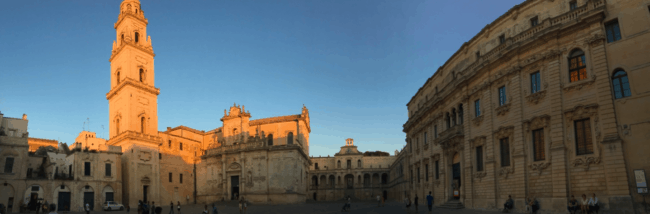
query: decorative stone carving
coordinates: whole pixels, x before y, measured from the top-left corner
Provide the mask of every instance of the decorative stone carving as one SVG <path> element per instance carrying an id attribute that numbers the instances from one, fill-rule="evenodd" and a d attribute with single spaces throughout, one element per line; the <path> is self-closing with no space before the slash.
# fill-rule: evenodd
<path id="1" fill-rule="evenodd" d="M 553 49 L 545 53 L 544 58 L 547 60 L 555 60 L 559 59 L 564 51 L 566 51 L 566 47 L 565 49 Z"/>
<path id="2" fill-rule="evenodd" d="M 432 161 L 439 161 L 440 159 L 440 154 L 438 153 L 436 154 L 435 154 L 431 157 Z"/>
<path id="3" fill-rule="evenodd" d="M 582 105 L 577 105 L 574 107 L 570 109 L 564 111 L 565 117 L 568 121 L 570 121 L 587 118 L 597 115 L 598 104 L 592 103 L 594 104 Z M 569 122 L 568 125 L 570 125 Z"/>
<path id="4" fill-rule="evenodd" d="M 538 175 L 541 175 L 542 171 L 552 164 L 549 162 L 542 162 L 540 163 L 533 163 L 529 165 L 529 167 L 531 170 L 538 171 Z"/>
<path id="5" fill-rule="evenodd" d="M 507 179 L 508 175 L 509 174 L 513 174 L 514 170 L 514 168 L 512 167 L 503 167 L 501 168 L 500 168 L 499 172 L 499 176 L 501 176 L 505 179 Z"/>
<path id="6" fill-rule="evenodd" d="M 510 126 L 504 127 L 502 126 L 497 129 L 497 130 L 493 132 L 495 139 L 500 139 L 512 136 L 512 135 L 514 131 L 514 126 Z"/>
<path id="7" fill-rule="evenodd" d="M 548 127 L 550 120 L 550 116 L 545 114 L 544 115 L 536 116 L 528 120 L 525 120 L 523 121 L 525 129 L 527 132 L 531 130 L 539 129 L 540 128 L 544 128 Z"/>
<path id="8" fill-rule="evenodd" d="M 505 104 L 500 106 L 496 108 L 495 109 L 495 110 L 497 114 L 497 116 L 504 115 L 508 112 L 511 104 L 509 103 L 507 104 Z"/>
<path id="9" fill-rule="evenodd" d="M 462 140 L 464 138 L 461 136 L 459 137 L 455 137 L 449 140 L 442 142 L 441 145 L 442 149 L 444 150 L 446 155 L 452 155 L 457 152 L 461 152 L 463 149 L 464 148 Z"/>
<path id="10" fill-rule="evenodd" d="M 585 40 L 585 44 L 591 45 L 592 46 L 596 46 L 604 43 L 604 42 L 606 38 L 604 34 L 600 33 L 594 35 L 593 36 L 588 38 Z"/>
<path id="11" fill-rule="evenodd" d="M 146 162 L 147 161 L 151 160 L 151 152 L 141 151 L 140 152 L 138 155 L 138 158 L 141 160 Z"/>
<path id="12" fill-rule="evenodd" d="M 477 117 L 476 116 L 473 120 L 472 118 L 472 121 L 475 126 L 480 126 L 481 122 L 482 122 L 484 117 L 483 116 L 482 114 L 481 116 Z"/>
<path id="13" fill-rule="evenodd" d="M 474 173 L 474 178 L 478 179 L 479 180 L 480 180 L 488 174 L 484 171 L 480 171 L 482 172 L 478 172 Z"/>
<path id="14" fill-rule="evenodd" d="M 434 180 L 434 184 L 437 186 L 435 187 L 439 187 L 440 183 L 441 183 L 440 180 L 436 180 L 435 182 Z"/>
<path id="15" fill-rule="evenodd" d="M 484 145 L 486 140 L 486 136 L 478 136 L 474 138 L 469 140 L 471 146 L 474 147 L 480 146 Z"/>
<path id="16" fill-rule="evenodd" d="M 588 170 L 590 165 L 595 164 L 599 164 L 601 160 L 601 158 L 600 157 L 588 156 L 583 156 L 581 157 L 575 157 L 577 158 L 572 161 L 574 167 L 582 167 L 586 170 Z"/>
<path id="17" fill-rule="evenodd" d="M 536 104 L 546 96 L 546 90 L 543 90 L 529 95 L 525 97 L 527 101 L 531 103 Z"/>
<path id="18" fill-rule="evenodd" d="M 591 76 L 593 77 L 589 80 L 584 80 L 576 82 L 578 83 L 572 84 L 568 84 L 568 86 L 563 87 L 563 90 L 566 91 L 576 90 L 580 90 L 584 87 L 592 85 L 594 82 L 595 84 L 596 76 L 594 75 Z"/>

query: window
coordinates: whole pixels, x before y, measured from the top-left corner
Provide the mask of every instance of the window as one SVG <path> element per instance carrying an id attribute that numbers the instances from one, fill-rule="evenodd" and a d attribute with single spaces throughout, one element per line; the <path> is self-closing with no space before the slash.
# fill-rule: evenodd
<path id="1" fill-rule="evenodd" d="M 7 157 L 5 163 L 4 173 L 11 173 L 13 172 L 14 158 L 12 157 Z"/>
<path id="2" fill-rule="evenodd" d="M 341 163 L 339 159 L 337 162 L 337 168 L 341 168 Z"/>
<path id="3" fill-rule="evenodd" d="M 141 69 L 139 71 L 139 81 L 142 82 L 143 82 L 144 78 L 144 71 L 145 70 Z"/>
<path id="4" fill-rule="evenodd" d="M 412 185 L 414 180 L 413 175 L 413 170 L 410 170 L 410 176 L 411 180 L 410 178 L 411 183 Z"/>
<path id="5" fill-rule="evenodd" d="M 179 147 L 182 152 L 183 149 L 183 144 L 181 143 L 179 143 Z"/>
<path id="6" fill-rule="evenodd" d="M 178 174 L 180 175 L 179 178 L 179 183 L 183 183 L 183 174 Z"/>
<path id="7" fill-rule="evenodd" d="M 271 134 L 269 134 L 267 138 L 268 138 L 268 146 L 272 146 L 273 144 L 273 135 Z"/>
<path id="8" fill-rule="evenodd" d="M 105 166 L 105 176 L 109 177 L 112 176 L 111 169 L 111 165 L 110 163 L 106 163 Z"/>
<path id="9" fill-rule="evenodd" d="M 450 117 L 451 121 L 451 126 L 455 126 L 456 124 L 456 109 L 453 109 L 452 107 L 452 112 Z"/>
<path id="10" fill-rule="evenodd" d="M 569 63 L 570 82 L 573 82 L 587 78 L 586 68 L 586 64 L 584 52 L 578 49 L 579 50 L 575 50 L 570 54 Z"/>
<path id="11" fill-rule="evenodd" d="M 293 133 L 291 132 L 289 132 L 287 138 L 287 144 L 293 144 Z"/>
<path id="12" fill-rule="evenodd" d="M 424 143 L 426 146 L 427 142 L 427 132 L 424 132 Z"/>
<path id="13" fill-rule="evenodd" d="M 504 139 L 500 139 L 501 161 L 501 165 L 502 167 L 506 166 L 510 166 L 510 157 L 509 150 L 510 152 L 509 143 L 509 139 L 507 138 L 502 138 Z"/>
<path id="14" fill-rule="evenodd" d="M 120 72 L 117 72 L 116 76 L 117 84 L 121 83 L 120 82 Z"/>
<path id="15" fill-rule="evenodd" d="M 439 161 L 436 161 L 435 164 L 435 178 L 436 180 L 439 179 Z"/>
<path id="16" fill-rule="evenodd" d="M 135 32 L 135 43 L 138 43 L 139 39 L 139 33 L 137 32 Z"/>
<path id="17" fill-rule="evenodd" d="M 458 124 L 463 124 L 463 105 L 461 104 L 459 104 L 458 109 Z"/>
<path id="18" fill-rule="evenodd" d="M 539 24 L 538 20 L 538 16 L 533 17 L 531 20 L 530 18 L 531 27 L 535 27 L 536 26 Z"/>
<path id="19" fill-rule="evenodd" d="M 162 159 L 162 153 L 159 153 L 159 159 Z"/>
<path id="20" fill-rule="evenodd" d="M 143 117 L 141 117 L 141 133 L 144 133 L 145 131 L 145 118 Z"/>
<path id="21" fill-rule="evenodd" d="M 116 133 L 119 134 L 120 133 L 119 130 L 119 119 L 116 119 Z"/>
<path id="22" fill-rule="evenodd" d="M 480 108 L 480 100 L 481 99 L 475 101 L 475 116 L 478 117 L 481 115 Z"/>
<path id="23" fill-rule="evenodd" d="M 570 9 L 571 11 L 577 9 L 577 1 L 573 1 L 569 3 L 570 5 Z"/>
<path id="24" fill-rule="evenodd" d="M 477 148 L 476 146 L 476 163 L 477 165 L 476 170 L 479 171 L 483 171 L 483 159 L 482 146 L 478 146 Z"/>
<path id="25" fill-rule="evenodd" d="M 425 181 L 428 181 L 428 164 L 425 164 Z"/>
<path id="26" fill-rule="evenodd" d="M 631 93 L 628 78 L 626 72 L 623 70 L 616 70 L 613 75 L 612 78 L 613 87 L 614 89 L 615 99 L 632 96 L 631 95 Z"/>
<path id="27" fill-rule="evenodd" d="M 531 94 L 538 92 L 541 88 L 540 83 L 540 72 L 535 72 L 530 75 L 531 77 Z"/>
<path id="28" fill-rule="evenodd" d="M 434 125 L 434 139 L 437 139 L 438 138 L 438 134 L 437 125 Z"/>
<path id="29" fill-rule="evenodd" d="M 319 163 L 315 163 L 315 169 L 318 170 L 319 169 L 318 164 Z"/>
<path id="30" fill-rule="evenodd" d="M 421 181 L 420 178 L 419 174 L 420 176 L 420 167 L 418 167 L 417 170 L 417 176 L 416 174 L 418 183 L 422 182 Z"/>
<path id="31" fill-rule="evenodd" d="M 621 40 L 621 37 L 619 25 L 617 20 L 615 20 L 605 24 L 606 33 L 607 35 L 607 39 L 608 43 L 610 43 L 616 41 Z"/>
<path id="32" fill-rule="evenodd" d="M 450 120 L 450 116 L 448 112 L 447 111 L 445 119 L 447 128 L 450 128 L 451 126 Z"/>
<path id="33" fill-rule="evenodd" d="M 91 176 L 91 163 L 89 162 L 85 162 L 84 165 L 84 175 L 87 176 Z"/>
<path id="34" fill-rule="evenodd" d="M 362 161 L 358 160 L 358 168 L 361 168 L 362 167 L 361 162 Z"/>
<path id="35" fill-rule="evenodd" d="M 69 165 L 68 175 L 70 179 L 71 178 L 73 177 L 72 166 L 73 165 Z M 28 172 L 28 175 L 32 173 L 29 173 L 31 172 L 31 167 L 29 171 L 30 171 L 30 172 Z"/>
<path id="36" fill-rule="evenodd" d="M 476 55 L 476 60 L 478 61 L 481 55 L 480 56 L 480 51 L 477 51 L 475 55 Z"/>
<path id="37" fill-rule="evenodd" d="M 170 140 L 168 140 L 168 146 L 170 149 L 172 145 L 172 141 Z"/>
<path id="38" fill-rule="evenodd" d="M 576 149 L 576 154 L 578 155 L 593 154 L 593 148 L 591 134 L 590 123 L 590 119 L 582 119 L 584 120 L 579 120 L 574 122 L 575 126 Z"/>
<path id="39" fill-rule="evenodd" d="M 173 179 L 172 180 L 173 177 L 171 171 L 169 174 L 169 182 L 171 183 Z"/>
<path id="40" fill-rule="evenodd" d="M 124 34 L 121 35 L 121 40 L 124 41 Z"/>
<path id="41" fill-rule="evenodd" d="M 31 191 L 39 191 L 40 190 L 40 186 L 37 186 L 35 185 L 31 187 Z"/>
<path id="42" fill-rule="evenodd" d="M 506 104 L 506 90 L 505 86 L 503 86 L 498 89 L 499 99 L 499 105 L 501 106 Z"/>
<path id="43" fill-rule="evenodd" d="M 499 36 L 499 40 L 500 44 L 504 44 L 506 40 L 505 39 L 505 34 L 503 34 Z"/>
<path id="44" fill-rule="evenodd" d="M 351 160 L 347 160 L 347 168 L 350 169 L 351 169 Z"/>
<path id="45" fill-rule="evenodd" d="M 532 133 L 533 143 L 534 161 L 544 160 L 545 158 L 545 149 L 544 140 L 543 129 L 532 130 L 534 131 Z"/>

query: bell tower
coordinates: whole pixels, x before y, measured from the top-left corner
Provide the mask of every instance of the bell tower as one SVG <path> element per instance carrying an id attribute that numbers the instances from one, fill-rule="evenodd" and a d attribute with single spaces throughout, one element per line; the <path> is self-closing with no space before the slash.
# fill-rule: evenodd
<path id="1" fill-rule="evenodd" d="M 116 39 L 113 43 L 112 53 L 110 58 L 111 68 L 110 72 L 111 80 L 111 90 L 107 93 L 106 97 L 109 102 L 109 126 L 110 138 L 114 138 L 126 132 L 132 132 L 156 136 L 158 131 L 157 124 L 157 97 L 159 90 L 154 83 L 154 54 L 151 43 L 151 39 L 146 32 L 148 21 L 145 17 L 138 0 L 124 0 L 120 6 L 120 13 L 114 27 L 116 31 Z M 114 145 L 121 146 L 119 142 L 110 142 Z"/>

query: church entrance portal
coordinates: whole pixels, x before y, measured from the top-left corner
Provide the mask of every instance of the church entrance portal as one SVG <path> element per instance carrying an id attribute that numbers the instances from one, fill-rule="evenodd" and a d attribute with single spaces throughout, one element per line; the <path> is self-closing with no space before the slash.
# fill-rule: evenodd
<path id="1" fill-rule="evenodd" d="M 231 176 L 231 200 L 237 200 L 239 196 L 239 176 Z"/>
<path id="2" fill-rule="evenodd" d="M 145 185 L 143 187 L 143 202 L 149 201 L 147 199 L 148 187 L 149 186 Z"/>
<path id="3" fill-rule="evenodd" d="M 460 193 L 461 177 L 461 173 L 460 158 L 458 153 L 455 153 L 453 157 L 452 164 L 452 194 L 454 199 L 460 199 Z"/>

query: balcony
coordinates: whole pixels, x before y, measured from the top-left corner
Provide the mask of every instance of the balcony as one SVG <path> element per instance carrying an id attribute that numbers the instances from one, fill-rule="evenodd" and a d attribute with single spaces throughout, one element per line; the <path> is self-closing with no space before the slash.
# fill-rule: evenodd
<path id="1" fill-rule="evenodd" d="M 456 125 L 446 130 L 439 134 L 439 137 L 437 143 L 443 142 L 458 136 L 464 136 L 464 130 L 463 125 Z"/>
<path id="2" fill-rule="evenodd" d="M 158 136 L 150 135 L 139 132 L 131 131 L 126 131 L 122 132 L 118 135 L 113 138 L 112 138 L 106 143 L 109 145 L 113 145 L 113 144 L 121 141 L 126 139 L 131 140 L 137 140 L 152 143 L 158 145 L 162 142 L 162 138 Z"/>
<path id="3" fill-rule="evenodd" d="M 54 173 L 54 179 L 57 180 L 74 180 L 73 174 L 60 173 L 56 173 L 55 175 Z"/>

